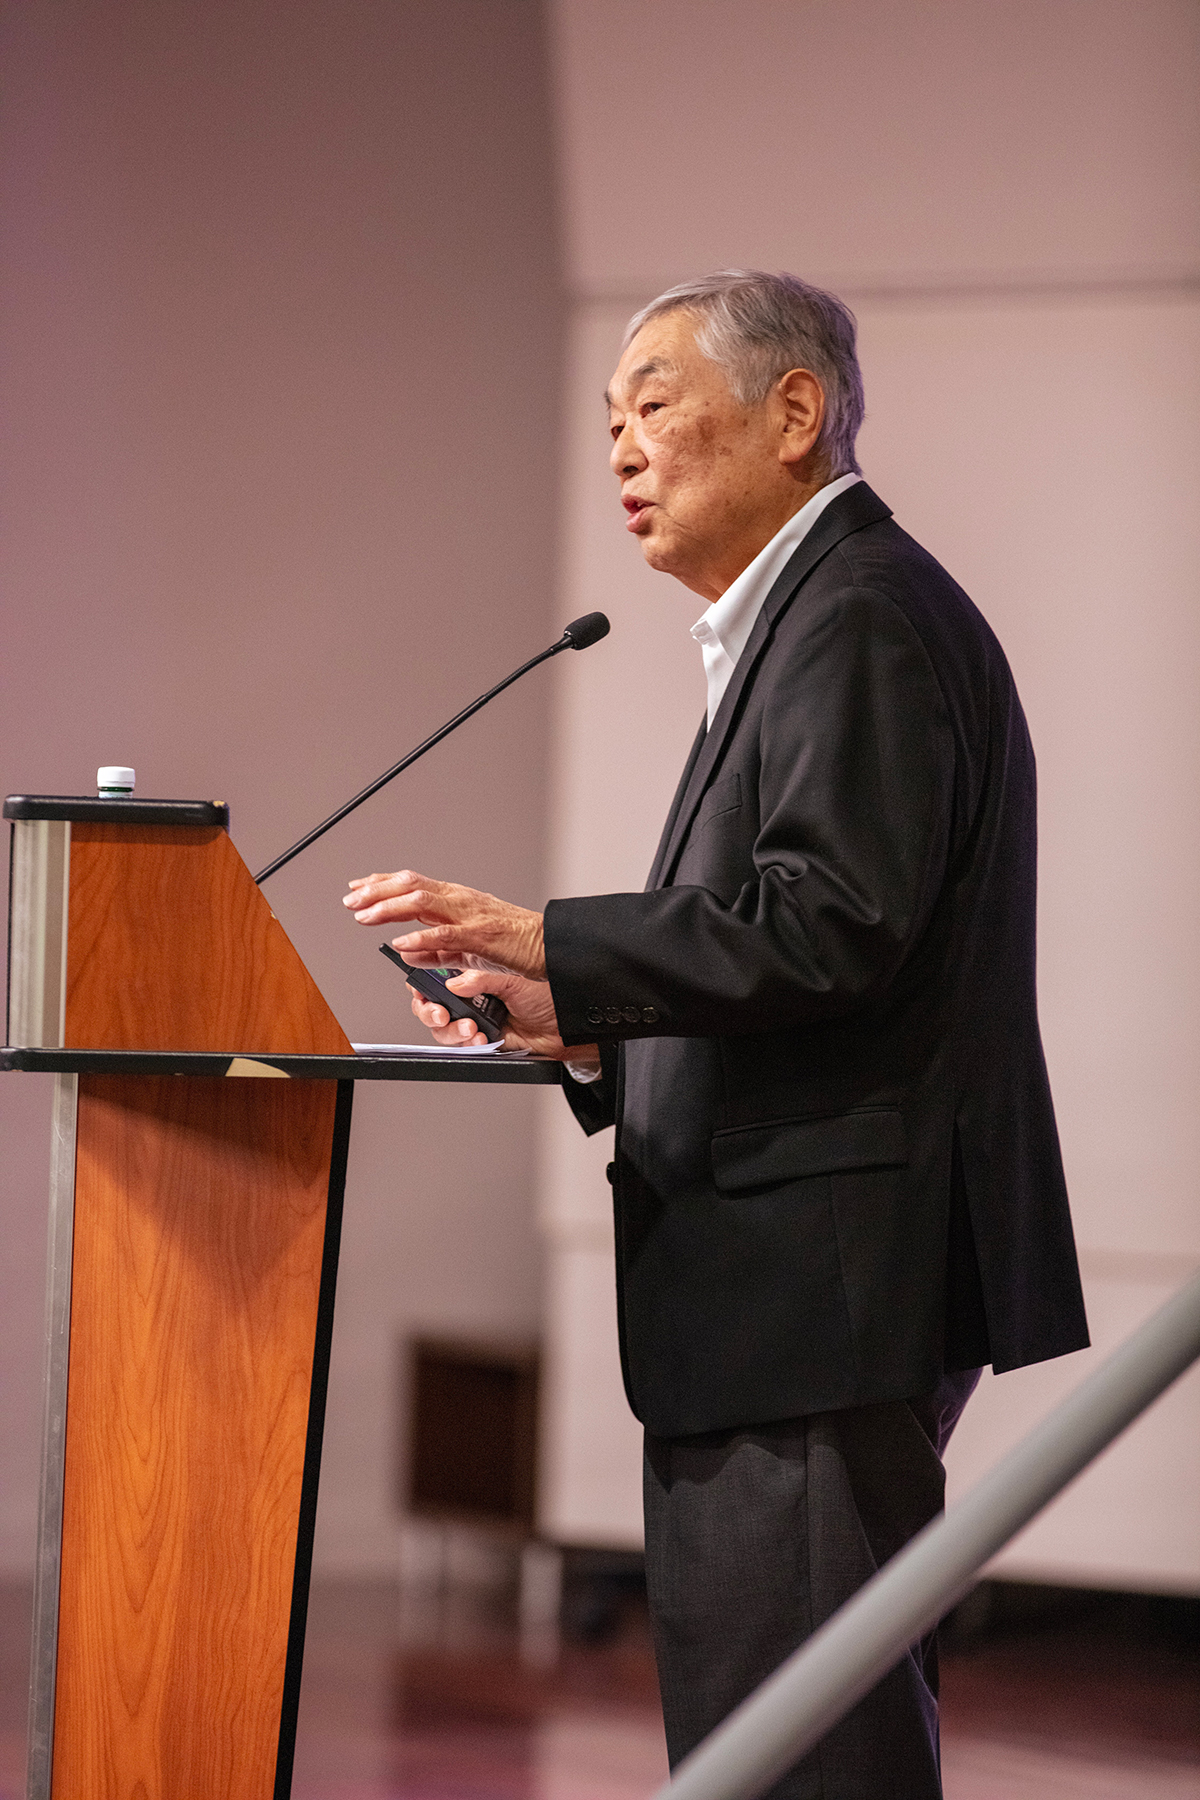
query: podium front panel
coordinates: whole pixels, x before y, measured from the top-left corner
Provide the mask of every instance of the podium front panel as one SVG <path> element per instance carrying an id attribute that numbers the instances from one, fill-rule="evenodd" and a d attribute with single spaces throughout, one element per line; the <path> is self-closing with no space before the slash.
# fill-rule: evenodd
<path id="1" fill-rule="evenodd" d="M 29 1788 L 30 1799 L 267 1800 L 289 1793 L 352 1085 L 325 1081 L 199 1079 L 61 1076 L 56 1121 L 58 1156 L 52 1249 L 51 1349 Z"/>

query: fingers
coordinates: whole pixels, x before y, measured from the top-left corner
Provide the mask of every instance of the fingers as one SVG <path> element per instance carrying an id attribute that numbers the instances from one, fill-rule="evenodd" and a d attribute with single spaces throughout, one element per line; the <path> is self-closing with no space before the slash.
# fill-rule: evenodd
<path id="1" fill-rule="evenodd" d="M 437 966 L 446 964 L 450 960 L 449 953 L 468 942 L 478 941 L 480 930 L 456 925 L 432 925 L 418 919 L 418 929 L 392 939 L 393 947 L 397 949 L 408 959 L 411 953 L 421 955 L 427 965 Z M 372 923 L 376 921 L 359 916 L 360 922 Z"/>
<path id="2" fill-rule="evenodd" d="M 575 1054 L 565 1048 L 558 1030 L 551 991 L 548 983 L 509 972 L 473 970 L 465 972 L 447 984 L 451 991 L 470 997 L 479 993 L 493 994 L 507 1005 L 509 1016 L 504 1039 L 507 1050 L 529 1050 L 538 1054 L 558 1057 Z"/>
<path id="3" fill-rule="evenodd" d="M 354 905 L 356 898 L 363 904 L 376 892 L 381 893 L 385 890 L 398 893 L 415 884 L 420 885 L 422 878 L 413 871 L 403 870 L 392 873 L 376 872 L 364 877 L 351 878 L 348 884 L 349 891 L 344 900 L 344 905 Z"/>
<path id="4" fill-rule="evenodd" d="M 407 922 L 416 922 L 427 916 L 435 918 L 440 915 L 427 886 L 419 885 L 395 894 L 388 893 L 385 885 L 361 888 L 345 896 L 343 903 L 351 910 L 357 922 L 366 925 Z"/>
<path id="5" fill-rule="evenodd" d="M 507 1002 L 529 985 L 522 977 L 503 971 L 467 970 L 446 983 L 450 991 L 464 998 L 472 998 L 482 994 L 493 995 Z"/>
<path id="6" fill-rule="evenodd" d="M 442 882 L 408 869 L 390 875 L 380 874 L 353 879 L 343 902 L 361 925 L 403 924 L 412 928 L 392 941 L 404 956 L 444 962 L 472 955 L 537 980 L 545 975 L 542 915 L 499 900 L 496 896 L 458 884 Z"/>
<path id="7" fill-rule="evenodd" d="M 411 1002 L 412 1010 L 417 1019 L 430 1031 L 436 1042 L 449 1046 L 486 1043 L 487 1039 L 480 1033 L 469 1019 L 452 1020 L 444 1007 L 424 1000 L 420 995 L 414 994 Z"/>
<path id="8" fill-rule="evenodd" d="M 535 980 L 545 979 L 545 959 L 542 915 L 500 902 L 487 895 L 470 895 L 481 905 L 464 910 L 463 916 L 443 922 L 421 921 L 419 928 L 393 939 L 394 945 L 406 958 L 413 954 L 429 955 L 444 962 L 459 962 L 468 955 Z M 450 908 L 440 901 L 437 906 L 444 919 Z"/>
<path id="9" fill-rule="evenodd" d="M 468 999 L 481 994 L 493 995 L 505 1002 L 510 1015 L 504 1036 L 504 1047 L 509 1050 L 527 1050 L 545 1056 L 590 1062 L 599 1058 L 595 1046 L 566 1048 L 560 1036 L 549 983 L 507 971 L 492 969 L 468 969 L 447 983 L 449 991 Z M 485 1044 L 486 1036 L 476 1031 L 470 1020 L 450 1021 L 446 1008 L 415 995 L 411 1004 L 416 1017 L 431 1031 L 436 1041 L 443 1044 Z"/>
<path id="10" fill-rule="evenodd" d="M 450 1016 L 446 1008 L 436 1003 L 427 1000 L 419 994 L 411 990 L 411 1009 L 419 1021 L 430 1030 L 446 1027 L 450 1022 Z"/>
<path id="11" fill-rule="evenodd" d="M 353 878 L 349 883 L 349 892 L 343 897 L 343 904 L 352 911 L 359 922 L 366 924 L 418 917 L 422 898 L 429 902 L 451 890 L 453 884 L 442 883 L 411 870 L 402 870 L 391 874 L 375 873 L 366 877 Z"/>

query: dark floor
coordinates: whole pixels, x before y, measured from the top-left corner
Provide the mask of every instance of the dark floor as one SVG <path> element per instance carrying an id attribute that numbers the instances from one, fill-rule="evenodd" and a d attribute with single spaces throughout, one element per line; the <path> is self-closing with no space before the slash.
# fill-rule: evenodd
<path id="1" fill-rule="evenodd" d="M 1200 1602 L 1173 1598 L 1073 1591 L 988 1583 L 944 1627 L 942 1715 L 946 1736 L 1002 1738 L 1086 1757 L 1163 1758 L 1192 1768 L 1200 1782 Z"/>
<path id="2" fill-rule="evenodd" d="M 511 1601 L 461 1593 L 417 1602 L 387 1585 L 319 1584 L 312 1598 L 293 1800 L 646 1800 L 667 1772 L 643 1602 L 628 1577 L 597 1589 L 590 1579 L 568 1592 L 567 1622 L 577 1641 L 520 1640 Z M 1197 1603 L 989 1586 L 972 1598 L 951 1623 L 942 1661 L 946 1800 L 1200 1800 L 1200 1639 Z M 29 1600 L 26 1589 L 0 1587 L 0 1800 L 15 1800 L 22 1791 Z"/>

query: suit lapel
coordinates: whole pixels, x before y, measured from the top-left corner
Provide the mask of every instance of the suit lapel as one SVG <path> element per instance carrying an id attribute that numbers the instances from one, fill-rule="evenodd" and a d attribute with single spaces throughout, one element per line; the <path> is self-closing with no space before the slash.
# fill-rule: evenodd
<path id="1" fill-rule="evenodd" d="M 891 516 L 891 512 L 863 481 L 838 496 L 821 514 L 771 588 L 761 608 L 748 641 L 727 686 L 711 728 L 697 739 L 672 807 L 648 886 L 657 888 L 669 884 L 697 807 L 718 765 L 728 736 L 741 711 L 741 702 L 770 639 L 775 622 L 812 571 L 837 544 L 852 533 Z"/>
<path id="2" fill-rule="evenodd" d="M 706 721 L 702 721 L 700 728 L 693 743 L 664 825 L 656 854 L 646 885 L 646 892 L 654 890 L 659 884 L 659 876 L 678 813 L 688 787 L 693 770 L 704 745 L 707 733 Z"/>

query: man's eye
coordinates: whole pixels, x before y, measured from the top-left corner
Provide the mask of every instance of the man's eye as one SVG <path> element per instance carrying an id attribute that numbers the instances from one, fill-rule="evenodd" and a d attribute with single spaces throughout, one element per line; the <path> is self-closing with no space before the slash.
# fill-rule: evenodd
<path id="1" fill-rule="evenodd" d="M 645 402 L 641 409 L 643 415 L 649 412 L 655 412 L 662 409 L 665 403 L 659 402 Z"/>

